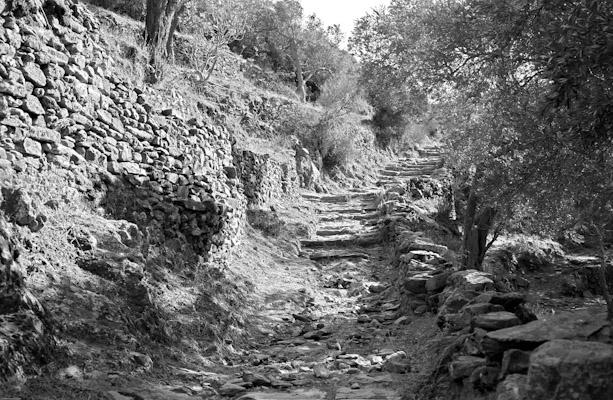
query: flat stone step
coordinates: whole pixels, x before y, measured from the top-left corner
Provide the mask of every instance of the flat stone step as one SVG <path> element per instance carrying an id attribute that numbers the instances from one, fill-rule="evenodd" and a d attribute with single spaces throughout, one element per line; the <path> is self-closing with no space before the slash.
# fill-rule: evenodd
<path id="1" fill-rule="evenodd" d="M 370 213 L 374 212 L 378 210 L 376 207 L 370 204 L 362 208 L 356 208 L 352 207 L 344 208 L 337 208 L 319 209 L 322 213 L 351 214 L 359 214 Z"/>
<path id="2" fill-rule="evenodd" d="M 325 222 L 337 221 L 341 220 L 348 221 L 360 221 L 377 220 L 380 216 L 380 214 L 376 212 L 370 213 L 364 213 L 342 214 L 337 214 L 325 215 L 320 218 L 320 221 Z"/>
<path id="3" fill-rule="evenodd" d="M 369 233 L 375 231 L 372 229 L 367 229 L 362 226 L 354 226 L 350 227 L 326 228 L 321 227 L 316 231 L 316 235 L 320 237 L 325 237 L 347 235 L 357 235 Z"/>
<path id="4" fill-rule="evenodd" d="M 327 395 L 326 393 L 321 391 L 318 389 L 299 389 L 294 391 L 288 392 L 254 392 L 246 394 L 238 398 L 238 400 L 325 400 Z"/>
<path id="5" fill-rule="evenodd" d="M 337 400 L 400 400 L 402 398 L 398 392 L 392 389 L 386 388 L 373 388 L 369 387 L 358 389 L 353 389 L 345 387 L 342 387 L 337 390 L 335 398 Z"/>
<path id="6" fill-rule="evenodd" d="M 328 248 L 333 247 L 370 246 L 381 242 L 381 237 L 377 232 L 376 234 L 356 235 L 346 235 L 334 236 L 326 238 L 305 239 L 301 240 L 301 246 L 308 248 Z"/>
<path id="7" fill-rule="evenodd" d="M 316 261 L 319 260 L 349 259 L 359 258 L 362 259 L 369 259 L 370 255 L 364 252 L 355 250 L 325 250 L 323 251 L 316 251 L 309 254 L 309 258 Z"/>
<path id="8" fill-rule="evenodd" d="M 325 196 L 309 194 L 303 194 L 303 198 L 313 201 L 323 202 L 337 204 L 347 203 L 355 200 L 372 201 L 376 197 L 376 193 L 372 192 L 368 192 L 366 193 L 350 193 L 332 196 L 326 195 Z"/>

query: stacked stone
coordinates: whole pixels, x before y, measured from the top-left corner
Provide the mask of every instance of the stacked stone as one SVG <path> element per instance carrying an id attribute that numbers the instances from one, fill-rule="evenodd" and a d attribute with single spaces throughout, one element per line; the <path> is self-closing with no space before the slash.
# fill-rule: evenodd
<path id="1" fill-rule="evenodd" d="M 520 293 L 502 293 L 494 291 L 496 285 L 491 275 L 477 270 L 466 270 L 452 273 L 447 280 L 445 288 L 438 296 L 439 305 L 437 318 L 440 327 L 447 332 L 456 336 L 455 344 L 450 347 L 445 360 L 449 376 L 465 398 L 476 398 L 490 394 L 497 400 L 558 399 L 574 398 L 589 399 L 599 399 L 610 398 L 613 393 L 613 346 L 603 343 L 609 336 L 609 328 L 604 315 L 595 315 L 573 313 L 563 314 L 546 321 L 537 320 L 525 305 L 525 296 Z"/>
<path id="2" fill-rule="evenodd" d="M 172 109 L 156 112 L 147 100 L 148 92 L 112 76 L 107 68 L 111 61 L 98 42 L 97 23 L 84 7 L 69 0 L 47 0 L 42 8 L 27 9 L 29 2 L 13 2 L 12 9 L 0 2 L 0 34 L 0 171 L 10 174 L 32 168 L 46 168 L 50 165 L 76 173 L 82 172 L 91 177 L 105 177 L 107 189 L 131 185 L 130 190 L 145 202 L 131 214 L 122 216 L 142 224 L 158 225 L 165 235 L 185 237 L 208 255 L 219 252 L 231 245 L 240 229 L 244 206 L 236 181 L 225 175 L 225 168 L 232 165 L 231 141 L 229 133 L 206 116 L 185 121 L 177 111 Z"/>
<path id="3" fill-rule="evenodd" d="M 421 314 L 432 310 L 432 298 L 437 296 L 445 288 L 447 280 L 453 271 L 452 266 L 443 256 L 449 251 L 445 246 L 436 244 L 413 235 L 403 235 L 404 239 L 396 246 L 396 257 L 399 265 L 397 269 L 402 311 L 410 313 Z"/>
<path id="4" fill-rule="evenodd" d="M 258 207 L 269 205 L 285 197 L 292 197 L 297 194 L 299 185 L 295 166 L 294 164 L 282 163 L 273 159 L 268 154 L 259 154 L 246 150 L 236 150 L 234 156 L 238 176 L 242 184 L 244 193 L 247 198 L 249 206 Z"/>

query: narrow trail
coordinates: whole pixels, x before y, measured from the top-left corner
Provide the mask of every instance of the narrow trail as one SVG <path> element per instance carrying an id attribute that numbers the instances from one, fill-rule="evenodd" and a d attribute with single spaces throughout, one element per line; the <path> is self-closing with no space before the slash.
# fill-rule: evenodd
<path id="1" fill-rule="evenodd" d="M 317 212 L 316 234 L 301 239 L 301 256 L 279 257 L 267 264 L 268 258 L 254 259 L 263 253 L 277 250 L 259 242 L 244 246 L 243 261 L 249 263 L 251 274 L 248 278 L 256 282 L 259 311 L 250 322 L 255 332 L 246 349 L 240 350 L 237 358 L 224 365 L 209 363 L 201 370 L 193 370 L 168 364 L 160 368 L 157 377 L 151 374 L 146 380 L 132 379 L 123 382 L 99 383 L 105 400 L 194 400 L 198 399 L 267 400 L 399 400 L 417 386 L 428 372 L 423 368 L 430 356 L 426 346 L 439 331 L 432 316 L 401 315 L 399 294 L 391 264 L 391 249 L 383 241 L 379 226 L 381 215 L 378 206 L 382 193 L 391 186 L 402 185 L 411 178 L 436 176 L 442 163 L 441 149 L 430 147 L 421 150 L 419 156 L 406 156 L 382 169 L 377 184 L 363 189 L 331 194 L 303 193 L 304 201 L 294 208 L 300 210 L 303 205 Z"/>
<path id="2" fill-rule="evenodd" d="M 430 323 L 399 314 L 400 303 L 390 267 L 388 250 L 382 241 L 378 225 L 381 215 L 377 208 L 379 196 L 388 186 L 401 185 L 410 178 L 422 176 L 434 176 L 442 163 L 440 149 L 433 147 L 421 150 L 419 157 L 405 157 L 381 170 L 377 186 L 334 194 L 303 194 L 304 198 L 316 209 L 318 220 L 315 236 L 301 239 L 302 255 L 312 261 L 318 287 L 301 290 L 305 297 L 303 312 L 283 317 L 284 323 L 274 334 L 257 342 L 258 362 L 250 367 L 250 372 L 222 387 L 220 393 L 232 396 L 232 389 L 236 390 L 236 398 L 244 400 L 268 400 L 311 399 L 342 400 L 401 399 L 403 391 L 419 371 L 412 359 L 409 348 L 415 337 L 428 332 L 419 325 Z M 279 316 L 284 311 L 275 308 L 273 303 L 266 311 L 271 315 Z M 249 382 L 253 387 L 246 392 L 240 392 L 241 382 Z"/>

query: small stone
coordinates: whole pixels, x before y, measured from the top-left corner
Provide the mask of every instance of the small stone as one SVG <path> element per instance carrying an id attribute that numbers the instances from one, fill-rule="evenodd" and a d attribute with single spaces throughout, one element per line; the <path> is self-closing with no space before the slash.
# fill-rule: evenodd
<path id="1" fill-rule="evenodd" d="M 22 143 L 21 146 L 24 154 L 31 156 L 38 157 L 42 157 L 42 146 L 40 142 L 34 140 L 29 138 L 25 138 Z"/>
<path id="2" fill-rule="evenodd" d="M 448 366 L 450 375 L 452 379 L 459 379 L 467 377 L 471 375 L 473 371 L 479 367 L 487 365 L 485 358 L 469 356 L 459 356 L 453 361 Z"/>
<path id="3" fill-rule="evenodd" d="M 32 126 L 28 131 L 27 136 L 38 141 L 42 143 L 59 143 L 61 139 L 61 136 L 59 132 L 48 128 Z"/>
<path id="4" fill-rule="evenodd" d="M 46 113 L 42 105 L 38 99 L 38 98 L 32 95 L 27 95 L 26 98 L 23 103 L 23 109 L 28 112 L 32 114 L 38 115 L 42 115 Z"/>
<path id="5" fill-rule="evenodd" d="M 324 379 L 328 379 L 331 375 L 331 373 L 324 365 L 320 364 L 317 364 L 313 369 L 313 373 L 316 378 Z"/>
<path id="6" fill-rule="evenodd" d="M 506 377 L 506 379 L 498 384 L 496 394 L 496 400 L 526 400 L 526 395 L 527 377 L 524 375 L 514 374 Z"/>
<path id="7" fill-rule="evenodd" d="M 474 325 L 485 330 L 490 331 L 494 331 L 522 324 L 515 314 L 505 311 L 500 311 L 498 312 L 493 312 L 476 316 L 474 319 Z"/>
<path id="8" fill-rule="evenodd" d="M 367 323 L 371 321 L 371 319 L 368 315 L 364 314 L 360 315 L 359 314 L 357 321 L 359 323 Z"/>
<path id="9" fill-rule="evenodd" d="M 22 70 L 24 77 L 38 87 L 45 87 L 47 82 L 45 74 L 37 64 L 31 62 L 26 64 L 25 64 Z"/>
<path id="10" fill-rule="evenodd" d="M 372 293 L 376 294 L 381 293 L 387 289 L 387 288 L 385 285 L 381 284 L 374 284 L 370 286 L 369 287 L 369 291 Z"/>
<path id="11" fill-rule="evenodd" d="M 410 317 L 408 316 L 402 316 L 394 321 L 393 325 L 406 325 L 411 323 L 412 321 Z"/>
<path id="12" fill-rule="evenodd" d="M 246 391 L 246 389 L 242 386 L 231 383 L 226 383 L 220 387 L 218 391 L 219 394 L 225 397 L 233 397 L 242 393 Z"/>
<path id="13" fill-rule="evenodd" d="M 388 372 L 394 373 L 403 374 L 407 373 L 411 371 L 411 366 L 410 361 L 404 351 L 398 351 L 388 356 L 382 366 L 382 370 Z"/>
<path id="14" fill-rule="evenodd" d="M 525 373 L 528 371 L 530 360 L 530 353 L 516 349 L 510 349 L 504 353 L 501 368 L 501 375 L 503 376 L 520 373 L 521 374 Z"/>

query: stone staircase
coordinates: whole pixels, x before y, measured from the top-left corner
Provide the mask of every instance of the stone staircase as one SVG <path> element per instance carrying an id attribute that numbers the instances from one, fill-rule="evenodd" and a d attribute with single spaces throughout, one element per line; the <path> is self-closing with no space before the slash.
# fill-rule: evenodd
<path id="1" fill-rule="evenodd" d="M 442 172 L 443 160 L 440 148 L 436 147 L 427 147 L 419 151 L 420 157 L 416 158 L 409 156 L 403 157 L 397 162 L 389 164 L 379 172 L 379 179 L 374 187 L 332 195 L 304 194 L 306 200 L 315 204 L 316 209 L 320 216 L 315 235 L 301 240 L 301 244 L 305 254 L 314 260 L 326 259 L 330 261 L 338 259 L 367 258 L 369 254 L 378 254 L 381 249 L 381 239 L 377 224 L 381 216 L 377 203 L 380 196 L 386 188 L 396 185 L 402 185 L 409 179 L 419 177 L 435 177 Z"/>

